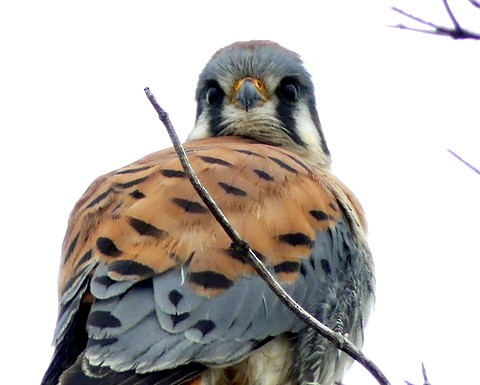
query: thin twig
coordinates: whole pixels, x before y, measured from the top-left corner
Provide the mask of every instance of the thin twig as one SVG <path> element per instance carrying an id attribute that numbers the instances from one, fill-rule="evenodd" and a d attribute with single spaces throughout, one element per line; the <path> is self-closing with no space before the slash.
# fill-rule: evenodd
<path id="1" fill-rule="evenodd" d="M 466 29 L 461 26 L 453 14 L 446 0 L 442 0 L 446 10 L 455 28 L 441 26 L 406 12 L 396 7 L 390 8 L 394 11 L 404 16 L 421 24 L 431 27 L 433 29 L 423 29 L 410 27 L 403 24 L 389 25 L 389 27 L 435 35 L 442 36 L 448 36 L 454 39 L 469 39 L 480 40 L 480 34 Z M 474 0 L 468 0 L 474 5 L 480 8 L 480 4 Z"/>
<path id="2" fill-rule="evenodd" d="M 431 385 L 429 381 L 428 380 L 425 366 L 422 362 L 422 372 L 424 381 L 424 385 Z"/>
<path id="3" fill-rule="evenodd" d="M 469 0 L 470 3 L 475 7 L 479 9 L 480 9 L 480 2 L 479 2 L 475 0 Z"/>
<path id="4" fill-rule="evenodd" d="M 423 384 L 421 385 L 433 385 L 428 382 L 427 371 L 425 368 L 425 366 L 422 361 L 422 366 Z M 406 381 L 404 381 L 406 385 L 415 385 L 410 382 Z"/>
<path id="5" fill-rule="evenodd" d="M 426 372 L 426 369 L 423 363 L 422 362 L 422 366 L 423 384 L 421 385 L 431 385 L 431 384 L 428 380 Z M 406 385 L 416 385 L 407 381 L 404 381 Z"/>
<path id="6" fill-rule="evenodd" d="M 447 151 L 459 160 L 476 173 L 480 175 L 480 170 L 475 167 L 461 157 L 452 150 L 451 149 L 447 149 Z"/>
<path id="7" fill-rule="evenodd" d="M 406 17 L 425 25 L 427 25 L 435 29 L 441 28 L 441 27 L 433 23 L 427 21 L 418 17 L 408 13 L 396 7 L 392 7 L 391 9 L 396 12 Z"/>
<path id="8" fill-rule="evenodd" d="M 445 8 L 456 30 L 461 30 L 462 28 L 457 20 L 453 14 L 447 0 L 442 0 Z"/>
<path id="9" fill-rule="evenodd" d="M 252 264 L 257 273 L 277 296 L 292 312 L 309 326 L 331 342 L 334 346 L 347 354 L 367 369 L 377 381 L 380 385 L 390 385 L 389 381 L 377 366 L 369 359 L 351 342 L 344 335 L 335 332 L 320 322 L 299 305 L 283 288 L 251 249 L 246 241 L 241 238 L 229 222 L 218 206 L 201 183 L 196 175 L 189 162 L 184 149 L 178 138 L 169 118 L 167 113 L 162 109 L 147 86 L 145 92 L 150 102 L 157 112 L 160 119 L 165 126 L 184 170 L 197 193 L 230 238 L 232 241 L 232 246 L 243 254 Z"/>

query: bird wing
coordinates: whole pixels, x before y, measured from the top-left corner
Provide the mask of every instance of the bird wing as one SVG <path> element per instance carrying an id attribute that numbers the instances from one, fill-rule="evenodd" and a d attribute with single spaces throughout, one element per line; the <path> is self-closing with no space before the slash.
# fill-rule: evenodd
<path id="1" fill-rule="evenodd" d="M 86 191 L 73 210 L 64 242 L 59 281 L 59 314 L 55 336 L 56 352 L 42 384 L 53 384 L 62 373 L 60 384 L 90 384 L 90 378 L 95 378 L 95 384 L 177 384 L 194 377 L 209 367 L 233 365 L 279 334 L 299 332 L 305 325 L 288 310 L 270 290 L 248 262 L 231 244 L 230 240 L 193 189 L 173 149 L 168 149 L 148 156 L 130 165 L 98 178 Z M 198 140 L 186 143 L 185 148 L 196 174 L 234 227 L 297 302 L 321 319 L 329 321 L 328 314 L 336 305 L 339 289 L 333 287 L 352 257 L 371 267 L 370 255 L 364 241 L 365 223 L 360 206 L 352 194 L 326 170 L 318 170 L 304 163 L 299 157 L 282 149 L 237 138 L 224 138 Z M 161 378 L 153 373 L 159 371 L 164 374 Z"/>

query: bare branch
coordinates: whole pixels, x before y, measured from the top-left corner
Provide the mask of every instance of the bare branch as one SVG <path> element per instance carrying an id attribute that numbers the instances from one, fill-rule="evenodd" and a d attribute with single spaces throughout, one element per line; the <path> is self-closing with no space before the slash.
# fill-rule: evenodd
<path id="1" fill-rule="evenodd" d="M 475 0 L 469 0 L 470 3 L 475 7 L 479 9 L 480 9 L 480 2 L 479 2 Z"/>
<path id="2" fill-rule="evenodd" d="M 446 150 L 456 158 L 466 165 L 468 167 L 474 171 L 476 173 L 480 175 L 480 170 L 475 167 L 468 162 L 466 161 L 452 150 L 448 149 Z"/>
<path id="3" fill-rule="evenodd" d="M 422 364 L 422 372 L 424 380 L 424 385 L 431 385 L 428 380 L 426 372 L 426 369 L 423 363 Z"/>
<path id="4" fill-rule="evenodd" d="M 422 364 L 422 368 L 423 382 L 424 380 L 423 385 L 431 385 L 431 384 L 428 380 L 425 367 L 423 363 Z M 416 385 L 407 381 L 404 381 L 406 385 Z"/>
<path id="5" fill-rule="evenodd" d="M 418 22 L 422 24 L 427 25 L 435 29 L 441 28 L 441 27 L 435 24 L 424 20 L 418 17 L 408 13 L 396 7 L 392 7 L 391 9 L 396 12 L 399 13 L 404 16 Z"/>
<path id="6" fill-rule="evenodd" d="M 160 106 L 147 86 L 144 90 L 150 102 L 157 112 L 160 119 L 165 126 L 184 170 L 193 186 L 202 200 L 214 216 L 218 222 L 232 241 L 232 247 L 241 252 L 249 260 L 260 277 L 267 283 L 270 288 L 277 296 L 292 312 L 309 326 L 331 342 L 334 346 L 347 354 L 367 369 L 377 381 L 381 385 L 390 385 L 389 381 L 376 365 L 369 359 L 351 342 L 344 335 L 335 332 L 320 322 L 299 305 L 283 288 L 251 249 L 246 241 L 241 238 L 232 226 L 208 192 L 199 180 L 189 162 L 183 146 L 182 146 L 167 114 Z"/>
<path id="7" fill-rule="evenodd" d="M 391 25 L 389 27 L 424 33 L 442 36 L 448 36 L 454 39 L 469 39 L 480 40 L 480 34 L 466 29 L 461 26 L 453 14 L 447 0 L 442 0 L 445 8 L 454 26 L 453 28 L 449 27 L 441 26 L 406 12 L 396 7 L 390 8 L 394 11 L 418 23 L 431 27 L 431 29 L 423 29 L 410 27 L 403 24 Z M 468 0 L 475 6 L 480 7 L 480 3 L 475 0 Z"/>
<path id="8" fill-rule="evenodd" d="M 460 25 L 455 17 L 452 12 L 447 0 L 442 0 L 445 8 L 455 28 L 455 30 L 460 30 L 462 29 Z"/>

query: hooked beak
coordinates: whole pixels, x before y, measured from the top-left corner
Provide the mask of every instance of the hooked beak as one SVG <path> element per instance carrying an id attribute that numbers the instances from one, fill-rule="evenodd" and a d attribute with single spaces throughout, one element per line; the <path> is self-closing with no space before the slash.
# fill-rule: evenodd
<path id="1" fill-rule="evenodd" d="M 252 108 L 263 105 L 268 100 L 268 96 L 265 85 L 261 80 L 254 78 L 250 77 L 246 77 L 237 81 L 234 86 L 231 101 L 236 107 L 244 109 L 248 112 Z"/>

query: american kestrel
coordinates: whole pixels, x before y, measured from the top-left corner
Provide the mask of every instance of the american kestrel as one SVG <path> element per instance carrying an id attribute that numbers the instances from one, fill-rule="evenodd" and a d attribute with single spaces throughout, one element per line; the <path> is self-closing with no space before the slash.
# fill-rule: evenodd
<path id="1" fill-rule="evenodd" d="M 59 279 L 59 314 L 54 339 L 55 353 L 43 380 L 42 385 L 297 385 L 313 381 L 326 385 L 341 380 L 352 360 L 311 329 L 282 304 L 229 239 L 193 189 L 173 150 L 167 148 L 95 180 L 74 207 L 65 237 Z M 374 268 L 366 240 L 366 224 L 361 206 L 350 190 L 331 173 L 329 152 L 316 110 L 313 83 L 298 54 L 270 41 L 236 42 L 216 52 L 200 74 L 196 94 L 197 108 L 195 125 L 185 145 L 193 169 L 231 223 L 290 295 L 309 312 L 331 328 L 348 336 L 359 347 L 363 341 L 363 328 L 371 309 L 374 295 Z"/>

